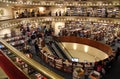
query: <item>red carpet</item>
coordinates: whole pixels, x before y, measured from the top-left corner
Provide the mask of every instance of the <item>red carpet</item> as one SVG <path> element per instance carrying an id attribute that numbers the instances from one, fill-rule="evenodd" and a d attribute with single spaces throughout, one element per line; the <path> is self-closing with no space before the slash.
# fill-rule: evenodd
<path id="1" fill-rule="evenodd" d="M 10 60 L 9 62 L 9 58 L 8 60 L 7 58 L 2 52 L 1 50 L 0 52 L 0 67 L 3 69 L 10 79 L 28 79 L 28 77 L 27 77 L 18 69 L 17 68 L 17 67 L 12 64 Z"/>

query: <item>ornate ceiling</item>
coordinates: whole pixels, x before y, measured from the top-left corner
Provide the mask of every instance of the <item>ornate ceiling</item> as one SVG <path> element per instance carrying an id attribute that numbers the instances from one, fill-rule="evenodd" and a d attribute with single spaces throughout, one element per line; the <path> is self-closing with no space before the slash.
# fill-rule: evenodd
<path id="1" fill-rule="evenodd" d="M 60 1 L 54 0 L 0 0 L 0 6 L 7 6 L 5 5 L 9 6 L 7 5 L 11 6 L 15 6 L 26 7 L 41 6 L 120 6 L 120 0 L 114 0 L 116 1 L 112 0 L 103 0 L 105 1 L 101 0 L 103 1 L 97 0 L 91 0 L 87 1 L 87 0 L 86 1 L 74 0 L 64 0 L 66 1 L 62 0 L 58 0 Z"/>

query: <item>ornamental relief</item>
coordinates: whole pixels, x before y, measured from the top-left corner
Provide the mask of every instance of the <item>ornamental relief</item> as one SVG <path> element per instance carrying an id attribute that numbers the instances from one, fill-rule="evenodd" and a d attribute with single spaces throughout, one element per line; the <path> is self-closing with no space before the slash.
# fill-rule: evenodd
<path id="1" fill-rule="evenodd" d="M 2 9 L 0 9 L 0 16 L 3 15 L 4 15 L 4 10 Z"/>

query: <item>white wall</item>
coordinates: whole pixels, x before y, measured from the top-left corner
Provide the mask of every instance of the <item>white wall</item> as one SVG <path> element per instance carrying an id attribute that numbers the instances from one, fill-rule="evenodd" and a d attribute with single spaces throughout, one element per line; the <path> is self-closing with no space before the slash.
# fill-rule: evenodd
<path id="1" fill-rule="evenodd" d="M 4 29 L 0 31 L 0 37 L 4 37 L 5 33 L 6 34 L 10 35 L 11 31 L 11 29 L 9 28 L 5 29 Z"/>
<path id="2" fill-rule="evenodd" d="M 55 16 L 55 13 L 61 11 L 62 16 L 65 12 L 66 7 L 65 9 L 65 7 L 51 7 L 50 9 L 52 12 L 52 16 Z"/>
<path id="3" fill-rule="evenodd" d="M 0 14 L 0 20 L 11 19 L 13 18 L 12 9 L 12 8 L 8 6 L 9 7 L 0 7 L 0 12 L 2 10 L 3 11 L 3 15 Z"/>
<path id="4" fill-rule="evenodd" d="M 55 33 L 55 35 L 59 35 L 57 34 L 59 33 L 61 28 L 65 27 L 65 22 L 55 22 L 51 24 L 54 25 Z"/>

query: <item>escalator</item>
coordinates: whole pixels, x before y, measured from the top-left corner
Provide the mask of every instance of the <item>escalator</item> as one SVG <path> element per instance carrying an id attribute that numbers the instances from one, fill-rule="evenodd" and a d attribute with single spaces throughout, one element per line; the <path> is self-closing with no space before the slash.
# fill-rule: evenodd
<path id="1" fill-rule="evenodd" d="M 51 46 L 50 43 L 46 43 L 46 44 L 48 48 L 52 53 L 54 55 L 58 57 L 59 57 L 55 51 Z"/>
<path id="2" fill-rule="evenodd" d="M 65 56 L 64 52 L 57 43 L 58 42 L 54 41 L 52 42 L 52 46 L 57 53 L 58 53 L 60 58 L 64 59 L 68 59 L 66 55 Z"/>
<path id="3" fill-rule="evenodd" d="M 66 52 L 64 52 L 64 51 L 58 42 L 51 37 L 47 37 L 45 40 L 45 42 L 49 50 L 55 55 L 60 58 L 70 60 L 71 62 L 70 56 L 69 58 L 66 54 Z"/>
<path id="4" fill-rule="evenodd" d="M 68 60 L 72 61 L 72 58 L 74 58 L 66 48 L 67 47 L 64 47 L 63 43 L 55 37 L 54 38 L 54 39 L 56 43 L 56 45 L 57 43 L 60 49 L 61 47 L 61 49 L 66 56 L 67 56 Z"/>
<path id="5" fill-rule="evenodd" d="M 60 58 L 65 59 L 56 47 L 54 42 L 50 41 L 46 43 L 46 45 L 48 48 L 52 53 L 54 55 Z"/>

